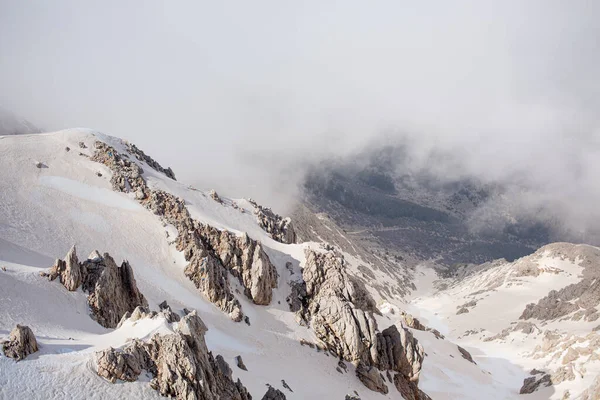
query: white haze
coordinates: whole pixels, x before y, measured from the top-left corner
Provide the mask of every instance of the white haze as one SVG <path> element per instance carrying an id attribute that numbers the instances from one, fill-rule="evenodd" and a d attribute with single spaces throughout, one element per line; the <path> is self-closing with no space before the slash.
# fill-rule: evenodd
<path id="1" fill-rule="evenodd" d="M 472 176 L 487 182 L 517 183 L 512 201 L 530 210 L 561 218 L 577 230 L 600 220 L 600 128 L 600 31 L 598 2 L 530 1 L 430 1 L 232 2 L 36 1 L 0 0 L 0 104 L 48 130 L 82 125 L 130 140 L 166 165 L 172 166 L 180 180 L 206 187 L 215 187 L 235 196 L 252 196 L 281 208 L 293 197 L 306 165 L 324 157 L 349 155 L 385 135 L 408 137 L 417 167 L 428 167 L 444 178 Z M 444 163 L 430 154 L 443 154 Z"/>

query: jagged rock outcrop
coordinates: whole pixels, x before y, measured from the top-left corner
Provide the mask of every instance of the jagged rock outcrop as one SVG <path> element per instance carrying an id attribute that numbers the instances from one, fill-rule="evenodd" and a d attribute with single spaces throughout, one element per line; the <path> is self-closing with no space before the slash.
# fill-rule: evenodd
<path id="1" fill-rule="evenodd" d="M 375 303 L 366 290 L 357 285 L 346 272 L 343 256 L 333 252 L 319 253 L 309 249 L 305 253 L 306 259 L 303 271 L 306 293 L 305 299 L 299 301 L 309 306 L 300 310 L 299 314 L 313 329 L 318 339 L 327 345 L 329 350 L 346 360 L 357 364 L 361 362 L 371 366 L 370 360 L 375 356 L 376 324 L 371 312 L 375 309 Z"/>
<path id="2" fill-rule="evenodd" d="M 171 308 L 167 303 L 168 302 L 164 301 L 158 305 L 161 313 L 169 323 L 178 322 L 180 321 L 180 317 L 177 313 L 173 312 Z"/>
<path id="3" fill-rule="evenodd" d="M 114 190 L 125 192 L 133 192 L 140 203 L 167 222 L 175 226 L 178 231 L 176 243 L 178 250 L 183 252 L 188 264 L 184 271 L 185 275 L 192 280 L 198 289 L 209 300 L 230 316 L 235 321 L 241 321 L 244 316 L 239 302 L 231 292 L 228 280 L 228 272 L 232 273 L 239 281 L 245 289 L 245 295 L 256 304 L 267 305 L 271 301 L 273 288 L 277 287 L 277 272 L 261 244 L 245 235 L 238 237 L 234 234 L 225 230 L 221 231 L 192 219 L 183 200 L 167 192 L 150 189 L 142 177 L 143 171 L 137 164 L 122 157 L 113 147 L 97 140 L 92 160 L 102 163 L 109 167 L 113 173 L 111 180 Z M 154 167 L 136 147 L 133 152 L 141 156 L 145 162 Z"/>
<path id="4" fill-rule="evenodd" d="M 424 359 L 424 350 L 409 330 L 397 325 L 392 325 L 381 332 L 377 334 L 377 351 L 376 356 L 373 361 L 373 365 L 377 366 L 381 370 L 389 370 L 397 372 L 393 378 L 395 386 L 405 399 L 412 399 L 417 400 L 430 399 L 427 395 L 418 388 L 418 382 L 420 373 Z"/>
<path id="5" fill-rule="evenodd" d="M 67 254 L 64 261 L 59 259 L 56 260 L 54 265 L 53 265 L 48 273 L 49 279 L 53 280 L 58 277 L 60 281 L 67 290 L 74 291 L 82 284 L 82 272 L 76 253 L 76 249 L 74 245 Z"/>
<path id="6" fill-rule="evenodd" d="M 129 312 L 133 312 L 139 305 L 145 307 L 149 304 L 137 287 L 132 268 L 126 260 L 119 267 L 107 252 L 101 257 L 97 251 L 92 253 L 88 259 L 81 263 L 78 260 L 75 246 L 73 246 L 65 258 L 65 262 L 58 259 L 48 273 L 41 273 L 51 281 L 60 276 L 60 281 L 67 290 L 74 291 L 81 286 L 84 292 L 88 293 L 88 302 L 94 319 L 101 325 L 107 328 L 116 328 L 124 315 Z"/>
<path id="7" fill-rule="evenodd" d="M 193 311 L 181 319 L 174 333 L 165 335 L 155 334 L 147 343 L 135 338 L 122 349 L 110 348 L 96 353 L 97 374 L 114 383 L 118 380 L 131 381 L 137 380 L 142 370 L 150 372 L 153 377 L 149 385 L 162 395 L 179 399 L 197 399 L 216 400 L 220 399 L 251 400 L 251 396 L 240 380 L 233 381 L 231 369 L 221 356 L 214 357 L 206 346 L 205 335 L 207 328 L 196 312 Z"/>
<path id="8" fill-rule="evenodd" d="M 18 325 L 10 332 L 9 340 L 2 342 L 2 348 L 6 357 L 12 358 L 18 361 L 22 360 L 29 355 L 38 351 L 38 346 L 37 341 L 33 332 L 28 326 Z"/>
<path id="9" fill-rule="evenodd" d="M 158 312 L 154 311 L 150 311 L 148 307 L 137 306 L 133 312 L 126 312 L 121 319 L 116 328 L 120 328 L 126 321 L 133 322 L 146 318 L 154 318 L 160 316 L 164 317 L 167 322 L 170 323 L 179 322 L 181 318 L 178 314 L 174 313 L 169 307 L 163 308 Z"/>
<path id="10" fill-rule="evenodd" d="M 292 222 L 290 218 L 285 218 L 273 212 L 271 208 L 261 206 L 251 199 L 247 200 L 254 206 L 257 219 L 260 226 L 275 240 L 282 243 L 291 244 L 296 243 L 297 237 Z"/>
<path id="11" fill-rule="evenodd" d="M 268 389 L 264 396 L 263 395 L 262 400 L 286 400 L 286 397 L 284 393 L 277 389 L 269 385 Z"/>
<path id="12" fill-rule="evenodd" d="M 325 344 L 327 350 L 352 363 L 357 367 L 357 375 L 369 389 L 384 392 L 383 378 L 379 371 L 395 371 L 394 384 L 405 397 L 409 394 L 415 399 L 424 399 L 428 397 L 418 388 L 418 380 L 424 357 L 424 350 L 409 330 L 401 326 L 393 325 L 379 333 L 373 313 L 377 311 L 374 301 L 364 287 L 348 275 L 343 257 L 334 251 L 322 253 L 306 249 L 306 262 L 302 272 L 304 281 L 292 284 L 292 294 L 287 298 L 291 309 L 296 311 L 299 318 L 312 328 L 319 340 Z"/>
<path id="13" fill-rule="evenodd" d="M 410 328 L 422 331 L 432 332 L 437 339 L 444 339 L 444 337 L 438 330 L 428 327 L 423 324 L 416 318 L 410 314 L 402 311 L 400 315 L 405 325 Z"/>
<path id="14" fill-rule="evenodd" d="M 132 154 L 140 161 L 142 161 L 149 165 L 152 168 L 158 171 L 164 173 L 168 177 L 176 181 L 175 175 L 171 168 L 164 168 L 157 162 L 138 148 L 133 144 L 127 142 L 127 150 Z"/>
<path id="15" fill-rule="evenodd" d="M 210 245 L 224 267 L 230 271 L 239 281 L 245 289 L 245 295 L 256 304 L 263 305 L 270 304 L 272 297 L 272 289 L 277 287 L 278 272 L 259 242 L 253 241 L 246 233 L 239 237 L 228 231 L 220 231 L 207 225 L 202 225 L 200 229 L 201 235 Z"/>

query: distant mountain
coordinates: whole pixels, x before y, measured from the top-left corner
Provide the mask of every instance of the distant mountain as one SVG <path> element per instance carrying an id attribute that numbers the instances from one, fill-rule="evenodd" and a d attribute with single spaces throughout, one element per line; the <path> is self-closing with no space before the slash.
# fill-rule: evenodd
<path id="1" fill-rule="evenodd" d="M 499 207 L 493 210 L 494 214 L 480 212 L 489 202 L 501 197 L 504 189 L 500 186 L 485 185 L 475 180 L 461 179 L 442 181 L 428 171 L 414 171 L 410 166 L 403 147 L 386 146 L 381 148 L 370 149 L 346 159 L 324 162 L 312 168 L 304 182 L 305 199 L 311 209 L 328 214 L 352 236 L 377 242 L 387 250 L 406 254 L 421 260 L 433 260 L 442 265 L 449 265 L 466 262 L 479 263 L 501 258 L 512 260 L 531 253 L 541 246 L 550 242 L 552 237 L 550 228 L 533 218 L 514 218 L 509 211 Z"/>
<path id="2" fill-rule="evenodd" d="M 7 135 L 16 135 L 25 134 L 40 133 L 41 130 L 25 119 L 1 107 L 0 108 L 0 136 Z"/>

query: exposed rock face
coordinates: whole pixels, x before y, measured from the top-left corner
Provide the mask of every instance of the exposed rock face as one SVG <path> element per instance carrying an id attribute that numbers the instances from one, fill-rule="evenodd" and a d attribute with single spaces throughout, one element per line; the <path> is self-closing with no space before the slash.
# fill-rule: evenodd
<path id="1" fill-rule="evenodd" d="M 376 323 L 371 313 L 375 307 L 374 301 L 365 290 L 356 285 L 347 273 L 342 256 L 333 252 L 323 253 L 307 250 L 305 266 L 303 270 L 303 276 L 306 287 L 306 303 L 308 307 L 300 311 L 302 318 L 307 321 L 321 341 L 328 345 L 328 349 L 347 361 L 357 363 L 362 362 L 366 365 L 371 365 L 371 359 L 375 356 L 376 346 Z"/>
<path id="2" fill-rule="evenodd" d="M 206 346 L 204 338 L 207 328 L 194 310 L 181 320 L 173 334 L 162 335 L 156 334 L 147 343 L 135 338 L 121 350 L 110 348 L 96 353 L 97 374 L 114 383 L 118 380 L 133 381 L 137 380 L 142 370 L 148 370 L 153 376 L 150 386 L 162 395 L 182 399 L 199 399 L 216 400 L 221 399 L 248 400 L 252 398 L 240 380 L 233 381 L 231 369 L 221 356 L 214 357 Z"/>
<path id="3" fill-rule="evenodd" d="M 82 273 L 76 253 L 76 249 L 74 245 L 67 254 L 64 261 L 59 259 L 56 260 L 54 265 L 53 265 L 48 273 L 50 281 L 59 277 L 60 281 L 67 290 L 74 291 L 82 284 Z"/>
<path id="4" fill-rule="evenodd" d="M 220 231 L 207 225 L 202 225 L 200 229 L 201 235 L 211 247 L 223 266 L 233 274 L 245 288 L 245 295 L 256 304 L 267 305 L 272 301 L 272 289 L 277 287 L 278 272 L 263 249 L 260 243 L 251 239 L 245 234 L 239 237 L 227 231 Z"/>
<path id="5" fill-rule="evenodd" d="M 377 354 L 374 360 L 374 364 L 381 370 L 390 370 L 398 372 L 394 378 L 394 383 L 400 392 L 399 384 L 402 388 L 410 387 L 416 396 L 420 396 L 421 392 L 417 387 L 419 376 L 424 358 L 424 350 L 409 330 L 393 325 L 377 334 Z"/>
<path id="6" fill-rule="evenodd" d="M 258 204 L 254 200 L 250 199 L 248 200 L 254 207 L 258 223 L 273 239 L 282 243 L 291 244 L 296 243 L 297 237 L 292 223 L 290 218 L 285 218 L 273 212 L 270 208 L 264 207 Z"/>
<path id="7" fill-rule="evenodd" d="M 262 396 L 262 400 L 286 400 L 286 397 L 284 393 L 277 389 L 269 385 L 269 387 L 267 391 L 263 397 Z"/>
<path id="8" fill-rule="evenodd" d="M 178 230 L 177 249 L 183 252 L 188 264 L 184 271 L 185 275 L 192 280 L 203 295 L 227 314 L 235 321 L 241 321 L 244 317 L 239 302 L 231 292 L 228 279 L 228 271 L 232 273 L 245 288 L 245 295 L 256 304 L 267 305 L 271 301 L 273 288 L 277 287 L 277 271 L 259 242 L 251 239 L 246 235 L 239 237 L 225 230 L 221 231 L 192 219 L 183 200 L 163 191 L 150 189 L 142 176 L 143 170 L 136 164 L 126 159 L 117 153 L 114 148 L 98 140 L 96 150 L 92 159 L 109 167 L 113 173 L 112 181 L 114 190 L 125 192 L 133 192 L 140 203 L 167 222 L 175 226 Z M 142 154 L 140 157 L 148 157 Z"/>
<path id="9" fill-rule="evenodd" d="M 356 369 L 356 374 L 360 381 L 369 389 L 383 394 L 387 394 L 389 390 L 380 372 L 377 368 L 373 367 L 368 367 L 361 363 Z"/>
<path id="10" fill-rule="evenodd" d="M 32 330 L 27 326 L 17 325 L 10 333 L 9 340 L 2 343 L 2 348 L 6 357 L 12 358 L 18 361 L 22 360 L 29 355 L 38 351 L 37 341 Z"/>
<path id="11" fill-rule="evenodd" d="M 48 273 L 41 273 L 52 281 L 60 276 L 60 281 L 67 290 L 74 292 L 80 285 L 84 292 L 88 292 L 88 303 L 94 317 L 99 324 L 107 328 L 116 328 L 124 314 L 133 312 L 139 306 L 147 307 L 148 303 L 142 293 L 138 289 L 131 266 L 126 260 L 118 267 L 112 257 L 107 253 L 100 257 L 98 252 L 93 252 L 86 261 L 79 263 L 74 245 L 65 258 L 65 262 L 58 259 Z"/>
<path id="12" fill-rule="evenodd" d="M 288 299 L 291 310 L 296 310 L 299 317 L 312 327 L 318 339 L 326 345 L 327 350 L 356 365 L 358 378 L 369 388 L 387 394 L 380 371 L 396 371 L 394 379 L 395 387 L 407 398 L 409 392 L 413 399 L 428 398 L 417 388 L 418 380 L 424 356 L 424 350 L 408 329 L 393 325 L 379 333 L 372 313 L 376 310 L 375 303 L 366 290 L 347 274 L 343 257 L 335 252 L 319 253 L 312 250 L 306 250 L 306 261 L 303 271 L 304 283 L 296 283 L 292 285 L 292 293 Z"/>

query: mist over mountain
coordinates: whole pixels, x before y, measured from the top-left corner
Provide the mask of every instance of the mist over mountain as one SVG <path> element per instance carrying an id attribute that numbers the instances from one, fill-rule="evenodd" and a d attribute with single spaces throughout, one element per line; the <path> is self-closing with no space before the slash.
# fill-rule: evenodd
<path id="1" fill-rule="evenodd" d="M 10 111 L 0 107 L 0 135 L 14 135 L 36 133 L 41 132 L 41 130 L 22 117 L 20 117 Z"/>

